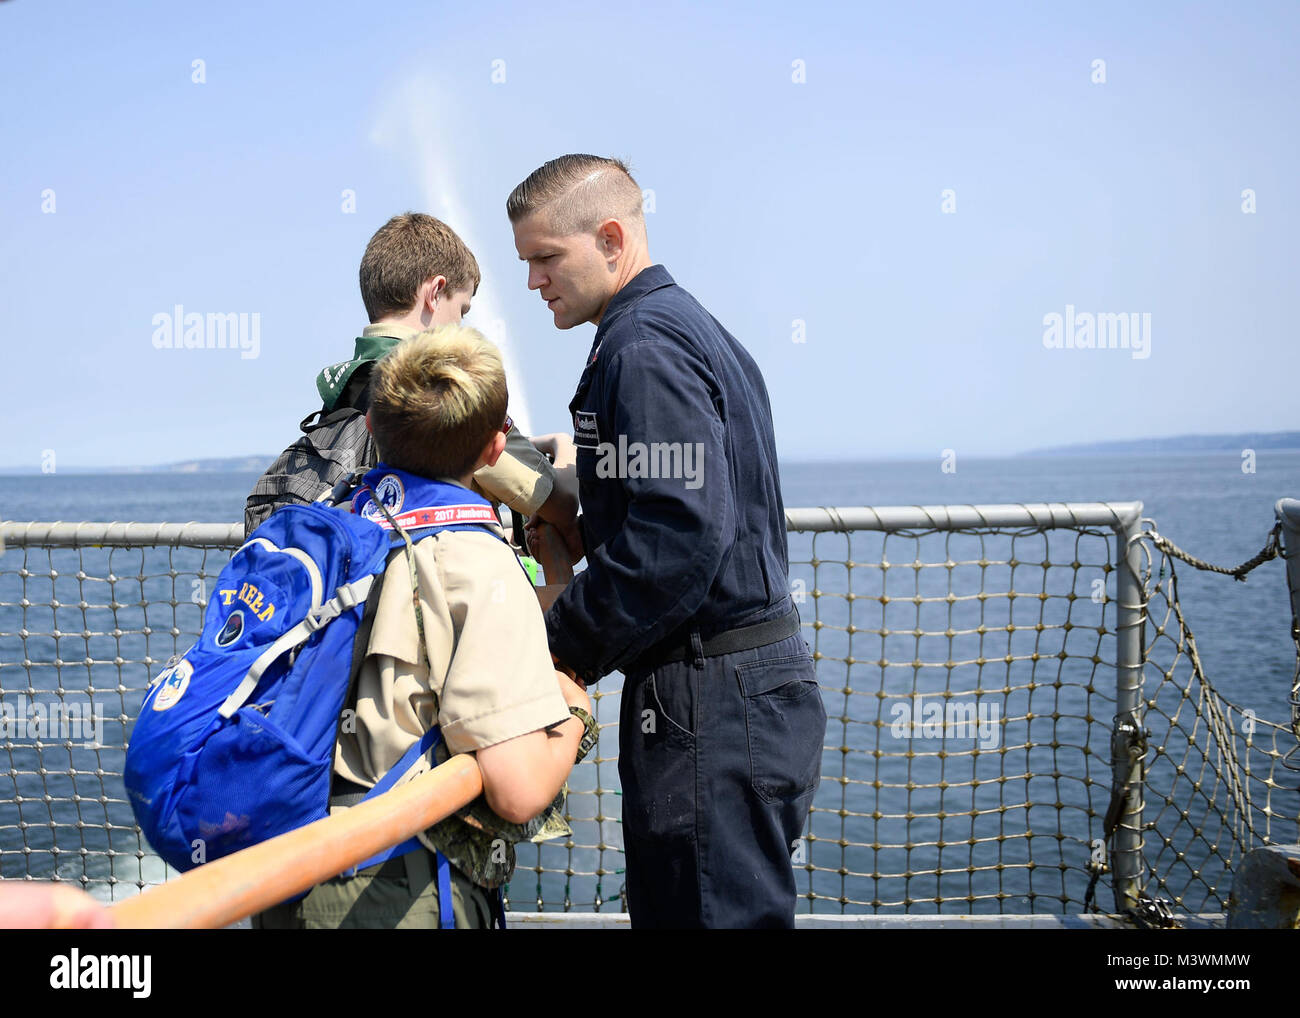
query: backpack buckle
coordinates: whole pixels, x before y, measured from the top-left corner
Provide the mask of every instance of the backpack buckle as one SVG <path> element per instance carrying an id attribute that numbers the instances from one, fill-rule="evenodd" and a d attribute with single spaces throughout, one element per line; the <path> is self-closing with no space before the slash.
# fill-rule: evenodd
<path id="1" fill-rule="evenodd" d="M 367 577 L 363 584 L 345 584 L 337 588 L 334 597 L 316 609 L 308 611 L 303 622 L 311 632 L 315 632 L 338 616 L 362 603 L 369 590 L 371 577 Z"/>
<path id="2" fill-rule="evenodd" d="M 302 623 L 313 633 L 322 628 L 340 614 L 339 610 L 335 601 L 330 601 L 313 610 L 309 610 Z"/>

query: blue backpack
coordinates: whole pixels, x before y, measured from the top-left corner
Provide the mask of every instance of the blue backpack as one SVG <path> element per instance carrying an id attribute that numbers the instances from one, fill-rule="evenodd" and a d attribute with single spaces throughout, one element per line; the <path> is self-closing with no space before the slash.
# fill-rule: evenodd
<path id="1" fill-rule="evenodd" d="M 394 545 L 405 544 L 445 529 L 477 529 L 496 516 L 488 502 L 459 486 L 415 477 L 382 464 L 367 474 L 352 513 L 323 503 L 283 506 L 253 532 L 221 571 L 197 642 L 156 677 L 142 703 L 126 755 L 123 780 L 138 823 L 153 849 L 181 872 L 328 816 L 336 744 L 368 641 L 367 597 L 381 580 Z M 376 796 L 396 784 L 441 738 L 435 725 L 364 797 Z M 451 924 L 450 878 L 446 859 L 438 852 L 439 897 L 444 928 Z M 421 847 L 414 837 L 359 864 L 347 873 Z"/>

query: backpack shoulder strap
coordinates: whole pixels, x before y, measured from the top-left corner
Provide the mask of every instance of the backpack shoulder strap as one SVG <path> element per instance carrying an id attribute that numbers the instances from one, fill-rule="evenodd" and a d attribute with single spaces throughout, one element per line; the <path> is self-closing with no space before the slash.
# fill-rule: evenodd
<path id="1" fill-rule="evenodd" d="M 432 753 L 441 740 L 440 728 L 434 724 L 421 739 L 411 745 L 399 760 L 358 800 L 363 802 L 389 791 L 407 774 L 417 761 L 426 754 L 430 754 L 433 765 Z M 360 870 L 422 847 L 417 835 L 381 851 L 344 872 L 343 876 L 351 876 Z"/>
<path id="2" fill-rule="evenodd" d="M 327 410 L 323 407 L 311 413 L 299 423 L 299 430 L 306 434 L 315 429 L 344 421 L 361 412 L 350 406 L 340 406 L 331 411 Z"/>
<path id="3" fill-rule="evenodd" d="M 360 486 L 369 493 L 373 504 L 377 506 L 394 531 L 400 535 L 405 545 L 406 556 L 412 587 L 412 597 L 416 616 L 418 637 L 417 660 L 425 655 L 425 632 L 419 596 L 418 576 L 414 558 L 414 546 L 409 536 L 396 520 L 375 492 L 363 482 Z"/>
<path id="4" fill-rule="evenodd" d="M 366 599 L 374 579 L 374 575 L 368 575 L 337 588 L 335 595 L 316 609 L 310 610 L 302 620 L 279 637 L 254 661 L 237 687 L 226 699 L 218 710 L 220 716 L 228 719 L 238 711 L 252 694 L 266 669 L 283 654 L 310 638 L 313 633 Z"/>

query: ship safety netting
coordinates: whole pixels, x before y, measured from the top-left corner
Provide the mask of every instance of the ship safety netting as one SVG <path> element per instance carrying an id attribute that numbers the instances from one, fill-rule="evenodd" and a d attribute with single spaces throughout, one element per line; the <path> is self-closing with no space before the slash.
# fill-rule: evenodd
<path id="1" fill-rule="evenodd" d="M 1297 775 L 1281 762 L 1297 743 L 1291 727 L 1240 709 L 1217 693 L 1205 674 L 1176 595 L 1174 561 L 1158 546 L 1137 502 L 1040 505 L 788 510 L 791 588 L 814 659 L 828 717 L 820 786 L 792 860 L 801 912 L 1014 914 L 1112 911 L 1141 897 L 1164 898 L 1181 912 L 1223 911 L 1235 862 L 1256 846 L 1298 841 Z M 177 875 L 150 850 L 136 826 L 121 780 L 127 738 L 151 678 L 195 640 L 214 579 L 242 539 L 242 528 L 219 524 L 6 524 L 0 566 L 0 879 L 65 879 L 110 902 Z M 624 881 L 617 755 L 620 675 L 592 687 L 602 742 L 570 777 L 569 838 L 517 848 L 518 866 L 507 895 L 512 910 L 620 911 Z"/>

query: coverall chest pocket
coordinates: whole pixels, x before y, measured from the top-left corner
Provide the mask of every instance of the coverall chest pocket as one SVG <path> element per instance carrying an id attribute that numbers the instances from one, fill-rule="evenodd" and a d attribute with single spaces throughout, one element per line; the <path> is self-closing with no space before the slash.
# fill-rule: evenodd
<path id="1" fill-rule="evenodd" d="M 601 432 L 607 426 L 598 400 L 593 392 L 593 365 L 584 371 L 569 407 L 572 416 L 579 498 L 583 513 L 584 540 L 589 553 L 604 542 L 620 517 L 617 507 L 622 493 L 616 482 L 612 485 L 608 478 L 600 480 L 597 469 L 601 442 L 607 440 Z"/>
<path id="2" fill-rule="evenodd" d="M 569 405 L 574 430 L 573 435 L 577 461 L 577 474 L 580 482 L 590 482 L 596 479 L 595 464 L 601 439 L 597 407 L 591 397 L 593 366 L 588 366 L 581 377 L 575 394 Z"/>
<path id="3" fill-rule="evenodd" d="M 798 798 L 815 788 L 819 782 L 822 748 L 826 725 L 826 712 L 808 656 L 792 655 L 754 661 L 736 666 L 736 674 L 744 700 L 752 789 L 759 797 L 770 803 Z"/>

